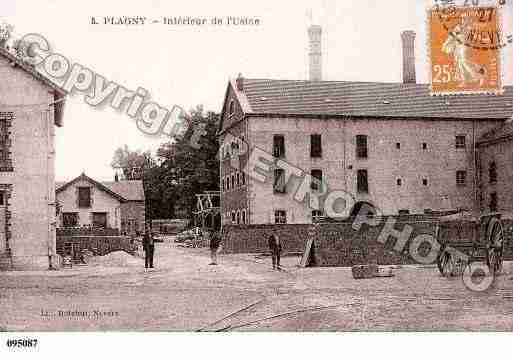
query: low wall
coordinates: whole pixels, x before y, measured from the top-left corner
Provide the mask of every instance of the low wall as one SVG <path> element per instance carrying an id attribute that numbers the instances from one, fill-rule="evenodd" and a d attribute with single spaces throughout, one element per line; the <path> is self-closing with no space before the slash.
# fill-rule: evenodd
<path id="1" fill-rule="evenodd" d="M 62 228 L 57 228 L 57 236 L 115 236 L 119 236 L 120 234 L 118 229 L 110 228 L 104 228 L 106 229 L 98 228 L 93 228 L 71 227 L 64 227 Z"/>
<path id="2" fill-rule="evenodd" d="M 400 219 L 396 218 L 395 229 L 401 231 L 405 225 L 411 226 L 413 230 L 408 244 L 404 246 L 405 252 L 401 253 L 394 251 L 395 239 L 391 237 L 383 244 L 377 241 L 386 221 L 382 220 L 380 225 L 372 226 L 364 224 L 357 230 L 353 229 L 352 224 L 348 222 L 330 223 L 323 223 L 316 226 L 309 224 L 259 225 L 228 225 L 224 227 L 223 244 L 223 252 L 228 253 L 257 253 L 268 252 L 267 237 L 272 233 L 277 234 L 281 239 L 284 252 L 302 252 L 309 237 L 309 232 L 315 228 L 313 251 L 313 265 L 320 266 L 350 266 L 359 264 L 374 263 L 382 265 L 413 264 L 417 262 L 407 253 L 412 240 L 419 235 L 424 234 L 434 235 L 437 222 L 436 220 Z M 504 256 L 506 260 L 513 260 L 513 220 L 504 220 L 505 249 Z M 429 244 L 424 244 L 419 249 L 420 256 L 425 255 L 430 251 Z"/>
<path id="3" fill-rule="evenodd" d="M 87 250 L 96 255 L 102 256 L 114 251 L 122 250 L 131 253 L 135 252 L 137 249 L 137 243 L 129 237 L 123 236 L 57 236 L 56 243 L 56 250 L 59 255 L 64 256 L 71 255 L 74 261 L 79 261 L 84 250 Z"/>
<path id="4" fill-rule="evenodd" d="M 257 253 L 268 252 L 268 236 L 272 233 L 277 234 L 281 240 L 284 252 L 303 252 L 308 236 L 308 229 L 312 226 L 308 224 L 282 224 L 278 225 L 270 224 L 263 224 L 261 225 L 228 225 L 224 226 L 223 243 L 223 253 Z"/>

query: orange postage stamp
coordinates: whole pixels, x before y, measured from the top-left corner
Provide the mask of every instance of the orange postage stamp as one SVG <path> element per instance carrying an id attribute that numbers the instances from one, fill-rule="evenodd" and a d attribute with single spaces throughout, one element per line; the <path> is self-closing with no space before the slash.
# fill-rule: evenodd
<path id="1" fill-rule="evenodd" d="M 428 28 L 431 94 L 436 95 L 462 94 L 469 93 L 481 93 L 498 94 L 502 92 L 501 53 L 501 49 L 504 45 L 502 39 L 499 10 L 495 7 L 455 7 L 435 7 L 430 9 L 428 13 Z"/>

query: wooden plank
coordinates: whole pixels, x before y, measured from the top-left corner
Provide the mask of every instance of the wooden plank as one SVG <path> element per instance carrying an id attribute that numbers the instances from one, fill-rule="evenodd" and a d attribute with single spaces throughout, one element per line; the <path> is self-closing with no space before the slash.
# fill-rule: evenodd
<path id="1" fill-rule="evenodd" d="M 308 260 L 310 256 L 311 250 L 313 243 L 314 239 L 313 238 L 309 238 L 306 243 L 305 250 L 304 250 L 302 258 L 301 257 L 300 267 L 306 267 L 308 264 Z"/>

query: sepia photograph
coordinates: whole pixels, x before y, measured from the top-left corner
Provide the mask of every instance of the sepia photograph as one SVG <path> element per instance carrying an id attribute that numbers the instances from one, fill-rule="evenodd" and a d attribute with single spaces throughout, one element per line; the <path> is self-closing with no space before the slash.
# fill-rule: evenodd
<path id="1" fill-rule="evenodd" d="M 347 347 L 346 355 L 383 356 L 397 357 L 394 340 L 431 348 L 424 340 L 448 343 L 459 334 L 485 335 L 489 343 L 468 337 L 465 346 L 481 347 L 469 355 L 493 355 L 494 339 L 505 345 L 513 328 L 513 4 L 511 0 L 400 0 L 200 1 L 0 0 L 0 353 L 9 358 L 17 352 L 53 357 L 103 347 L 109 338 L 130 357 L 132 345 L 165 349 L 165 342 L 184 346 L 174 356 L 236 357 L 269 355 L 275 346 L 294 349 L 273 356 L 333 355 L 330 346 Z M 368 341 L 390 344 L 369 348 Z"/>

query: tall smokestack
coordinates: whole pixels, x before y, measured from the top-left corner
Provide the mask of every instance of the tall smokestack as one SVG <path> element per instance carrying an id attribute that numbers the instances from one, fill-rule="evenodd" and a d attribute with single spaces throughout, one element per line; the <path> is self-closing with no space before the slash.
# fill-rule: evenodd
<path id="1" fill-rule="evenodd" d="M 416 83 L 415 60 L 415 40 L 416 34 L 414 31 L 408 30 L 401 33 L 402 42 L 403 50 L 403 83 Z"/>
<path id="2" fill-rule="evenodd" d="M 309 42 L 309 81 L 322 81 L 322 48 L 321 44 L 322 34 L 322 30 L 321 26 L 317 25 L 312 25 L 308 28 Z"/>

